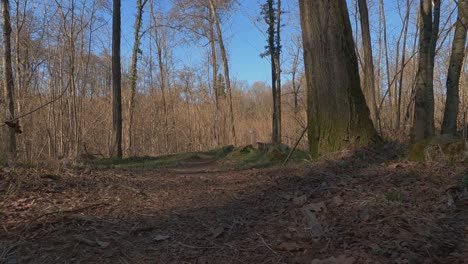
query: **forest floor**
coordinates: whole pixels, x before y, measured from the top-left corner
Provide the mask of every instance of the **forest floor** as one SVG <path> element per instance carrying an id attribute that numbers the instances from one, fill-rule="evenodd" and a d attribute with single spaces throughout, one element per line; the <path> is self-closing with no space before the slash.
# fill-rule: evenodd
<path id="1" fill-rule="evenodd" d="M 303 165 L 276 166 L 265 168 L 235 168 L 209 155 L 199 155 L 165 168 L 118 167 L 106 168 L 89 167 L 69 169 L 65 168 L 4 168 L 0 170 L 0 263 L 259 263 L 337 263 L 341 264 L 364 263 L 468 263 L 468 172 L 466 164 L 454 162 L 450 164 L 435 163 L 426 165 L 399 160 L 394 148 L 380 150 L 362 149 L 342 152 Z"/>

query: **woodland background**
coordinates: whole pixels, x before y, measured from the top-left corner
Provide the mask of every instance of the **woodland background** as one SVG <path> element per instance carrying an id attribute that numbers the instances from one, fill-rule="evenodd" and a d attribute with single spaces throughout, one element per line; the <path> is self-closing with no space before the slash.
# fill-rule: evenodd
<path id="1" fill-rule="evenodd" d="M 214 30 L 209 6 L 203 1 L 176 0 L 161 1 L 146 1 L 141 18 L 141 28 L 136 31 L 141 43 L 134 48 L 138 57 L 136 78 L 132 78 L 132 57 L 122 57 L 123 139 L 124 156 L 147 156 L 190 151 L 202 151 L 229 144 L 244 145 L 252 143 L 252 130 L 256 131 L 255 141 L 266 142 L 271 140 L 271 122 L 272 104 L 270 84 L 262 81 L 250 83 L 229 75 L 232 93 L 232 108 L 229 107 L 221 50 L 208 44 L 219 41 L 219 33 Z M 18 155 L 22 160 L 32 162 L 45 159 L 72 158 L 82 155 L 112 156 L 112 128 L 111 17 L 112 9 L 110 1 L 95 0 L 34 1 L 13 0 L 11 6 L 13 71 L 15 82 L 15 109 L 18 116 L 34 111 L 20 120 L 23 133 L 17 135 Z M 408 139 L 413 115 L 419 29 L 418 24 L 419 0 L 370 0 L 368 4 L 374 57 L 377 115 L 374 119 L 375 127 L 384 138 L 403 141 Z M 292 146 L 306 128 L 305 87 L 298 6 L 284 1 L 284 30 L 289 32 L 287 38 L 283 37 L 281 57 L 282 73 L 282 143 Z M 435 111 L 435 127 L 440 130 L 445 104 L 445 85 L 456 13 L 456 1 L 443 1 L 441 7 L 440 29 L 436 52 L 434 76 Z M 249 13 L 249 5 L 261 5 L 255 1 L 214 0 L 223 33 L 230 27 L 233 12 L 245 12 L 251 17 L 252 27 L 258 27 L 259 34 L 264 34 L 266 28 L 260 14 Z M 468 75 L 465 55 L 460 87 L 459 129 L 465 124 L 468 106 Z M 360 67 L 362 68 L 362 43 L 357 2 L 348 1 Z M 190 47 L 206 59 L 197 65 L 190 64 L 176 52 L 179 47 Z M 229 62 L 229 43 L 235 36 L 224 35 Z M 299 147 L 307 149 L 308 143 L 305 137 Z M 136 81 L 132 107 L 132 80 Z M 1 133 L 0 142 L 6 142 L 6 133 Z M 5 102 L 1 99 L 0 109 L 5 110 Z M 137 22 L 131 20 L 135 30 Z"/>

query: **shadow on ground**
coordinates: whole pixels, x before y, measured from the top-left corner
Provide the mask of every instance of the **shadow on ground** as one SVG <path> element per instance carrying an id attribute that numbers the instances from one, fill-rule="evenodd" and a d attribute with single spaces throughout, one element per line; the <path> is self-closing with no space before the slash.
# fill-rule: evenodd
<path id="1" fill-rule="evenodd" d="M 151 171 L 108 170 L 64 173 L 57 179 L 43 178 L 44 172 L 32 173 L 17 192 L 3 191 L 0 219 L 3 228 L 0 232 L 0 262 L 11 263 L 462 263 L 467 257 L 466 237 L 467 209 L 466 191 L 460 183 L 466 170 L 462 164 L 424 166 L 414 163 L 399 162 L 396 149 L 371 150 L 361 149 L 351 152 L 343 152 L 305 166 L 280 167 L 234 171 L 221 171 L 203 163 L 193 167 L 185 167 L 181 170 Z M 303 208 L 311 208 L 321 227 L 322 234 L 319 238 L 305 216 Z M 4 172 L 0 179 L 11 182 L 15 172 Z"/>

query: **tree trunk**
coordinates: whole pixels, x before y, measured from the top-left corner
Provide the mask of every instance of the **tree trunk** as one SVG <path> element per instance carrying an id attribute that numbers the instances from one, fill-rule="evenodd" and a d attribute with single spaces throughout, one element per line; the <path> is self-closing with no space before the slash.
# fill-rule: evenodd
<path id="1" fill-rule="evenodd" d="M 275 54 L 275 15 L 273 9 L 274 9 L 273 4 L 273 0 L 267 0 L 268 9 L 267 14 L 268 18 L 267 23 L 268 21 L 268 47 L 270 55 L 271 70 L 271 74 L 272 98 L 273 105 L 272 120 L 272 142 L 274 145 L 278 144 L 278 134 L 279 136 L 278 127 L 278 121 L 277 114 L 278 116 L 277 107 L 277 70 L 276 68 L 277 66 Z"/>
<path id="2" fill-rule="evenodd" d="M 223 63 L 225 81 L 226 83 L 226 88 L 228 97 L 228 101 L 230 113 L 231 131 L 233 140 L 235 146 L 237 141 L 236 136 L 235 123 L 233 109 L 233 103 L 231 85 L 229 72 L 229 68 L 227 56 L 223 40 L 221 28 L 219 21 L 218 15 L 213 0 L 209 0 L 210 9 L 213 17 L 217 33 L 219 46 Z"/>
<path id="3" fill-rule="evenodd" d="M 383 0 L 379 0 L 380 17 L 382 21 L 383 31 L 382 29 L 383 37 L 383 43 L 385 55 L 386 74 L 387 88 L 388 90 L 389 104 L 390 110 L 392 107 L 392 100 L 393 96 L 391 87 L 392 83 L 390 77 L 390 72 L 389 53 L 388 49 L 387 32 L 387 27 L 385 11 L 384 2 Z M 389 123 L 387 127 L 392 128 L 393 128 L 393 125 L 391 115 L 390 115 L 388 119 Z M 382 113 L 382 109 L 380 109 L 380 113 Z"/>
<path id="4" fill-rule="evenodd" d="M 14 82 L 12 68 L 11 41 L 11 34 L 12 30 L 11 25 L 9 9 L 9 0 L 2 0 L 1 2 L 2 14 L 3 18 L 2 22 L 3 38 L 3 80 L 4 92 L 6 107 L 6 120 L 10 122 L 15 123 L 19 121 L 15 120 L 14 92 Z M 9 125 L 8 132 L 8 146 L 7 150 L 11 158 L 16 158 L 16 140 L 15 129 L 14 125 Z"/>
<path id="5" fill-rule="evenodd" d="M 165 45 L 165 41 L 164 37 L 160 35 L 157 28 L 154 29 L 155 40 L 157 51 L 157 58 L 159 70 L 159 78 L 162 97 L 163 108 L 164 114 L 164 127 L 165 149 L 166 153 L 170 152 L 169 141 L 168 115 L 167 98 L 167 89 L 166 85 L 167 83 L 166 76 L 167 68 L 165 67 L 165 63 L 163 57 L 163 45 Z"/>
<path id="6" fill-rule="evenodd" d="M 218 146 L 220 143 L 220 139 L 219 118 L 220 113 L 219 104 L 219 99 L 220 95 L 218 89 L 217 79 L 218 73 L 218 66 L 216 46 L 216 42 L 214 30 L 214 22 L 213 15 L 210 11 L 209 30 L 209 39 L 211 50 L 212 74 L 212 88 L 215 98 L 215 104 L 216 108 L 214 113 L 215 121 L 213 125 L 215 141 Z"/>
<path id="7" fill-rule="evenodd" d="M 375 85 L 374 68 L 372 50 L 372 45 L 369 24 L 369 20 L 368 9 L 366 0 L 358 0 L 358 2 L 360 17 L 361 29 L 363 45 L 363 57 L 364 65 L 363 69 L 364 73 L 364 88 L 363 90 L 365 98 L 371 114 L 371 118 L 376 125 L 377 123 L 377 107 L 375 95 Z"/>
<path id="8" fill-rule="evenodd" d="M 217 59 L 216 44 L 214 30 L 214 21 L 212 12 L 210 12 L 209 31 L 209 39 L 211 50 L 212 73 L 212 84 L 214 95 L 215 95 L 216 111 L 218 111 L 219 105 L 219 92 L 217 89 L 217 82 L 218 70 Z"/>
<path id="9" fill-rule="evenodd" d="M 409 23 L 411 7 L 411 2 L 412 1 L 408 0 L 406 2 L 406 10 L 404 22 L 404 33 L 403 37 L 402 56 L 400 70 L 400 75 L 398 87 L 397 101 L 396 110 L 396 126 L 397 130 L 400 130 L 401 124 L 401 108 L 402 98 L 404 70 L 406 65 L 406 50 L 408 34 Z"/>
<path id="10" fill-rule="evenodd" d="M 134 45 L 132 53 L 130 75 L 130 81 L 131 95 L 129 103 L 129 113 L 128 130 L 127 134 L 128 138 L 128 148 L 127 155 L 133 155 L 133 119 L 135 106 L 135 102 L 137 79 L 138 55 L 140 52 L 140 31 L 142 23 L 143 9 L 147 2 L 147 0 L 137 0 L 137 14 L 135 22 L 134 41 Z"/>
<path id="11" fill-rule="evenodd" d="M 280 75 L 281 71 L 280 66 L 280 46 L 281 38 L 280 40 L 281 18 L 281 1 L 277 0 L 276 13 L 273 0 L 267 0 L 266 4 L 263 5 L 262 13 L 264 16 L 265 21 L 268 26 L 267 32 L 268 36 L 267 43 L 268 43 L 266 55 L 267 53 L 270 57 L 271 69 L 271 80 L 273 109 L 272 116 L 272 145 L 281 145 L 281 92 L 280 88 L 281 84 Z"/>
<path id="12" fill-rule="evenodd" d="M 276 122 L 276 136 L 274 144 L 279 145 L 282 143 L 282 122 L 281 99 L 281 12 L 282 14 L 281 7 L 281 0 L 277 0 L 276 21 L 276 33 L 275 38 L 276 42 L 275 47 L 275 53 L 274 51 L 276 66 L 276 95 L 275 102 Z"/>
<path id="13" fill-rule="evenodd" d="M 313 156 L 328 152 L 336 151 L 352 146 L 373 144 L 381 141 L 371 121 L 369 109 L 366 104 L 360 85 L 358 66 L 354 45 L 348 11 L 345 0 L 330 1 L 326 0 L 299 0 L 303 38 L 305 71 L 306 75 L 308 92 L 308 130 L 310 149 Z"/>
<path id="14" fill-rule="evenodd" d="M 112 76 L 113 80 L 112 84 L 113 92 L 113 104 L 112 108 L 113 116 L 113 141 L 112 156 L 116 156 L 117 158 L 121 159 L 123 155 L 122 150 L 122 109 L 121 86 L 121 72 L 120 51 L 121 29 L 121 11 L 120 13 L 121 4 L 120 0 L 113 0 L 112 42 Z"/>
<path id="15" fill-rule="evenodd" d="M 440 12 L 440 0 L 435 0 L 434 15 L 434 21 L 433 21 L 431 0 L 421 0 L 420 7 L 420 23 L 419 58 L 418 69 L 416 77 L 415 98 L 414 116 L 413 125 L 411 133 L 411 138 L 413 142 L 423 140 L 432 137 L 434 134 L 434 105 L 433 82 L 434 59 L 435 53 L 435 48 L 437 40 L 438 28 L 438 15 Z"/>
<path id="16" fill-rule="evenodd" d="M 452 45 L 452 50 L 447 77 L 446 86 L 447 91 L 445 109 L 441 133 L 455 135 L 457 131 L 457 121 L 459 106 L 459 86 L 462 67 L 465 55 L 465 48 L 467 35 L 468 15 L 468 0 L 459 0 L 458 5 L 458 16 L 455 29 L 454 39 Z"/>

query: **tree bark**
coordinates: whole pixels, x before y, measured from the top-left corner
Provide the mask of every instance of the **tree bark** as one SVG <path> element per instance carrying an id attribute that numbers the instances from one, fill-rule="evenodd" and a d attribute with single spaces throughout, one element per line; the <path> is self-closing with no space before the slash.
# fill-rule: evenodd
<path id="1" fill-rule="evenodd" d="M 14 82 L 12 68 L 11 41 L 11 34 L 12 30 L 11 25 L 9 7 L 9 0 L 2 0 L 1 2 L 2 14 L 3 18 L 2 22 L 3 38 L 3 80 L 4 92 L 6 107 L 6 120 L 14 123 L 19 121 L 15 120 L 14 92 Z M 16 157 L 16 139 L 15 130 L 14 126 L 8 126 L 8 143 L 7 150 L 12 159 Z"/>
<path id="2" fill-rule="evenodd" d="M 212 88 L 215 98 L 215 104 L 216 110 L 215 108 L 214 115 L 215 121 L 213 125 L 214 135 L 215 141 L 218 146 L 220 143 L 220 136 L 219 121 L 220 117 L 219 100 L 220 94 L 219 94 L 217 78 L 218 78 L 218 63 L 216 45 L 216 41 L 214 29 L 214 20 L 212 12 L 210 12 L 209 21 L 209 39 L 211 51 L 212 75 Z"/>
<path id="3" fill-rule="evenodd" d="M 412 1 L 408 0 L 406 2 L 406 10 L 404 22 L 403 47 L 402 45 L 402 56 L 400 65 L 400 76 L 398 86 L 397 102 L 396 107 L 396 126 L 397 130 L 399 130 L 401 126 L 401 107 L 402 99 L 404 70 L 406 65 L 406 50 L 408 34 L 409 22 L 410 17 L 411 5 Z"/>
<path id="4" fill-rule="evenodd" d="M 365 98 L 371 114 L 371 118 L 376 125 L 377 123 L 377 106 L 375 94 L 375 85 L 374 68 L 372 50 L 372 46 L 369 23 L 369 17 L 367 4 L 367 0 L 358 0 L 359 11 L 360 15 L 361 31 L 362 35 L 363 47 L 364 53 L 363 51 L 364 68 L 363 66 L 364 74 L 364 88 L 363 90 Z"/>
<path id="5" fill-rule="evenodd" d="M 155 27 L 154 32 L 154 36 L 157 52 L 157 57 L 159 72 L 159 79 L 161 91 L 163 107 L 164 117 L 164 124 L 165 152 L 170 152 L 169 143 L 169 127 L 168 114 L 167 97 L 168 92 L 167 81 L 167 67 L 166 67 L 163 55 L 163 49 L 165 48 L 166 42 L 164 34 L 161 32 L 159 32 L 157 27 Z M 154 20 L 156 20 L 155 14 L 153 13 Z"/>
<path id="6" fill-rule="evenodd" d="M 129 111 L 128 130 L 127 134 L 128 138 L 128 154 L 133 156 L 133 119 L 135 106 L 135 102 L 137 79 L 138 55 L 140 52 L 140 31 L 142 23 L 143 9 L 146 4 L 148 0 L 137 0 L 137 14 L 135 22 L 134 41 L 134 45 L 132 53 L 130 75 L 130 81 L 131 95 L 129 103 Z"/>
<path id="7" fill-rule="evenodd" d="M 433 82 L 434 59 L 435 53 L 435 48 L 437 40 L 440 9 L 440 0 L 435 0 L 434 15 L 434 21 L 433 18 L 432 5 L 431 0 L 421 0 L 420 5 L 420 23 L 419 57 L 418 70 L 416 75 L 415 98 L 414 117 L 411 135 L 412 142 L 415 142 L 429 138 L 434 135 L 434 105 Z"/>
<path id="8" fill-rule="evenodd" d="M 275 100 L 276 124 L 276 138 L 273 144 L 280 145 L 282 142 L 282 122 L 281 99 L 281 13 L 282 15 L 281 6 L 281 0 L 277 0 L 276 21 L 276 33 L 275 38 L 276 42 L 275 47 L 275 53 L 274 51 L 276 66 L 276 96 Z"/>
<path id="9" fill-rule="evenodd" d="M 211 50 L 212 73 L 212 83 L 214 95 L 215 97 L 216 111 L 218 111 L 219 105 L 219 92 L 217 89 L 217 81 L 218 71 L 217 58 L 216 45 L 214 29 L 214 21 L 212 12 L 210 12 L 209 29 L 209 39 Z"/>
<path id="10" fill-rule="evenodd" d="M 330 1 L 326 0 L 299 0 L 304 50 L 304 59 L 308 93 L 308 132 L 310 148 L 313 156 L 329 152 L 337 151 L 349 147 L 359 145 L 367 145 L 380 142 L 380 138 L 377 133 L 370 118 L 370 113 L 360 86 L 357 57 L 356 57 L 349 16 L 345 0 Z"/>
<path id="11" fill-rule="evenodd" d="M 281 1 L 277 0 L 275 9 L 273 0 L 267 0 L 266 4 L 263 5 L 262 13 L 264 16 L 265 21 L 268 26 L 267 32 L 268 36 L 267 43 L 268 43 L 266 55 L 267 53 L 270 57 L 271 69 L 271 78 L 273 110 L 272 115 L 272 145 L 281 145 L 281 71 L 280 58 L 281 40 L 280 36 L 281 24 Z"/>
<path id="12" fill-rule="evenodd" d="M 384 2 L 383 0 L 379 0 L 379 3 L 380 17 L 382 21 L 383 44 L 385 53 L 386 77 L 388 93 L 389 101 L 388 99 L 389 105 L 389 107 L 392 108 L 392 100 L 393 96 L 392 89 L 391 90 L 392 83 L 390 77 L 390 70 L 389 53 L 388 49 L 387 32 L 387 26 L 386 19 Z M 389 128 L 393 128 L 393 125 L 391 115 L 389 119 L 388 117 L 389 123 Z M 380 109 L 380 112 L 382 112 L 382 109 Z"/>
<path id="13" fill-rule="evenodd" d="M 233 103 L 231 85 L 230 78 L 228 61 L 223 39 L 221 27 L 219 21 L 218 14 L 215 6 L 213 0 L 209 0 L 209 4 L 210 8 L 213 18 L 218 38 L 218 42 L 220 50 L 223 63 L 225 81 L 226 83 L 226 88 L 228 97 L 228 101 L 230 113 L 231 132 L 232 134 L 234 145 L 236 145 L 237 141 L 234 116 L 233 109 Z"/>
<path id="14" fill-rule="evenodd" d="M 120 10 L 121 6 L 121 0 L 113 0 L 113 8 L 112 31 L 112 72 L 113 104 L 112 108 L 113 116 L 113 144 L 112 155 L 120 159 L 121 159 L 123 155 L 122 150 L 122 109 L 121 86 L 121 72 L 120 51 L 121 29 L 121 14 Z"/>
<path id="15" fill-rule="evenodd" d="M 441 133 L 455 135 L 457 131 L 457 121 L 459 106 L 459 86 L 462 67 L 465 56 L 465 48 L 467 35 L 468 15 L 468 0 L 458 0 L 458 16 L 455 28 L 455 32 L 453 41 L 449 67 L 447 76 L 446 87 L 447 91 L 444 115 Z"/>

